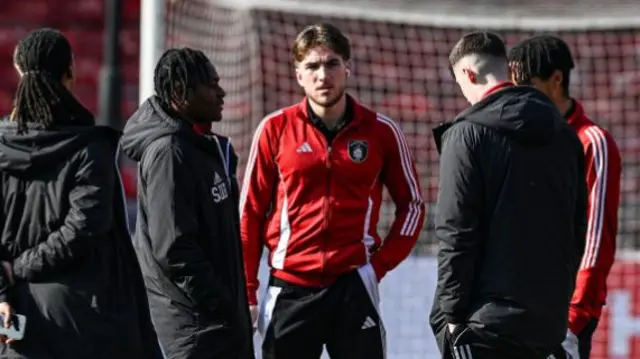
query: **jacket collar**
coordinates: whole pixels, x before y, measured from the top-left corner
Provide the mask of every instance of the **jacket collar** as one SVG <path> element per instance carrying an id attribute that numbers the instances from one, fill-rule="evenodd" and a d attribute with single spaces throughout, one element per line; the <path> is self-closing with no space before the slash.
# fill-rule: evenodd
<path id="1" fill-rule="evenodd" d="M 366 111 L 364 107 L 360 104 L 350 95 L 346 93 L 346 99 L 351 105 L 351 123 L 356 123 L 360 121 L 364 116 L 363 116 Z M 308 108 L 308 98 L 305 96 L 300 102 L 297 107 L 297 111 L 299 116 L 304 119 L 312 123 L 313 122 L 309 115 Z"/>
<path id="2" fill-rule="evenodd" d="M 565 118 L 566 118 L 569 124 L 574 125 L 580 122 L 585 118 L 585 114 L 583 106 L 577 101 L 575 100 L 571 100 L 573 101 L 573 105 L 571 109 L 565 114 Z"/>

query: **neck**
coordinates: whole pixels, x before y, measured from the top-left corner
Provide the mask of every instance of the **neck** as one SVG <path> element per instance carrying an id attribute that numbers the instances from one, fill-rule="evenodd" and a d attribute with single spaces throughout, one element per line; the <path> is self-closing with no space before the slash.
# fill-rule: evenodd
<path id="1" fill-rule="evenodd" d="M 320 118 L 327 127 L 331 129 L 335 127 L 338 121 L 344 114 L 346 110 L 346 95 L 342 95 L 342 97 L 333 105 L 328 107 L 319 105 L 313 101 L 309 101 L 309 104 L 314 114 Z"/>
<path id="2" fill-rule="evenodd" d="M 184 120 L 191 124 L 196 124 L 196 122 L 191 119 L 180 107 L 175 104 L 171 104 L 170 110 L 172 111 L 174 116 L 176 116 L 180 119 Z"/>
<path id="3" fill-rule="evenodd" d="M 501 84 L 510 81 L 505 77 L 500 77 L 490 74 L 485 77 L 485 80 L 483 84 L 479 86 L 478 90 L 478 97 L 477 101 L 480 101 L 489 94 L 489 91 L 493 89 L 497 86 Z"/>
<path id="4" fill-rule="evenodd" d="M 560 100 L 553 101 L 558 109 L 563 116 L 565 116 L 573 104 L 572 101 L 574 101 L 570 98 L 563 98 Z"/>

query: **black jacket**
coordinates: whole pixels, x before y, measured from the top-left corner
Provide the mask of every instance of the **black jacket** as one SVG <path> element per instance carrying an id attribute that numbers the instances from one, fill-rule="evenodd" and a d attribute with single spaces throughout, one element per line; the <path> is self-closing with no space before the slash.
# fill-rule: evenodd
<path id="1" fill-rule="evenodd" d="M 0 286 L 4 300 L 8 300 L 18 314 L 27 316 L 25 338 L 9 346 L 0 345 L 2 358 L 58 358 L 62 359 L 125 358 L 162 358 L 150 317 L 142 276 L 127 228 L 122 186 L 115 163 L 119 134 L 114 130 L 89 123 L 83 126 L 62 126 L 48 130 L 31 129 L 27 134 L 17 135 L 15 122 L 0 121 L 1 230 L 0 259 L 12 263 L 15 284 L 9 287 L 5 277 Z"/>
<path id="2" fill-rule="evenodd" d="M 237 207 L 239 205 L 239 197 L 240 193 L 237 177 L 237 169 L 238 157 L 232 145 L 230 138 L 217 134 L 205 135 L 205 136 L 216 142 L 216 145 L 221 156 L 224 160 L 225 170 L 226 175 L 229 177 L 231 184 L 231 193 Z"/>
<path id="3" fill-rule="evenodd" d="M 440 176 L 436 220 L 436 235 L 439 240 L 438 263 L 438 284 L 435 313 L 440 311 L 446 322 L 463 324 L 491 337 L 495 336 L 519 346 L 534 350 L 545 350 L 561 342 L 566 334 L 569 304 L 585 242 L 587 198 L 583 150 L 577 135 L 546 96 L 531 87 L 509 87 L 492 94 L 460 114 L 453 123 L 440 126 L 434 132 L 437 147 L 440 152 Z M 432 318 L 432 325 L 441 329 L 443 324 Z"/>
<path id="4" fill-rule="evenodd" d="M 225 164 L 214 137 L 198 135 L 186 121 L 170 116 L 162 107 L 156 97 L 151 97 L 127 122 L 121 142 L 124 153 L 139 163 L 138 186 L 138 217 L 134 241 L 146 284 L 151 311 L 161 343 L 168 359 L 207 358 L 253 358 L 252 331 L 245 288 L 242 251 L 239 234 L 237 202 L 232 197 L 230 178 L 226 175 Z"/>

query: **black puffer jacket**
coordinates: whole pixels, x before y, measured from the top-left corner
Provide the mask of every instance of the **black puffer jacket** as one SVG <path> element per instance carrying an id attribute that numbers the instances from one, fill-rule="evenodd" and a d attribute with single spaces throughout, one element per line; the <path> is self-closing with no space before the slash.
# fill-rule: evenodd
<path id="1" fill-rule="evenodd" d="M 122 186 L 115 163 L 119 134 L 110 128 L 94 126 L 90 118 L 81 126 L 61 126 L 48 130 L 31 129 L 27 134 L 17 135 L 15 122 L 0 121 L 1 231 L 0 258 L 12 264 L 16 284 L 8 287 L 6 280 L 0 285 L 3 295 L 0 300 L 8 300 L 17 313 L 27 315 L 25 338 L 8 346 L 0 345 L 2 358 L 57 359 L 111 359 L 162 358 L 150 317 L 142 276 L 127 228 Z"/>
<path id="2" fill-rule="evenodd" d="M 151 97 L 128 121 L 121 141 L 124 152 L 133 160 L 139 162 L 138 187 L 138 219 L 134 241 L 144 276 L 152 314 L 163 349 L 169 359 L 222 358 L 253 359 L 252 331 L 246 295 L 241 245 L 239 235 L 237 202 L 233 197 L 231 180 L 225 168 L 225 161 L 214 137 L 198 135 L 186 121 L 172 117 L 164 110 L 155 97 Z"/>
<path id="3" fill-rule="evenodd" d="M 459 115 L 456 120 L 435 130 L 436 143 L 441 153 L 439 191 L 435 226 L 439 244 L 438 292 L 436 296 L 432 324 L 437 331 L 442 330 L 445 322 L 468 326 L 487 336 L 511 341 L 515 345 L 535 351 L 544 351 L 562 342 L 566 333 L 570 299 L 574 289 L 576 274 L 585 244 L 587 192 L 586 188 L 583 150 L 577 135 L 546 96 L 533 88 L 512 86 L 495 92 Z"/>

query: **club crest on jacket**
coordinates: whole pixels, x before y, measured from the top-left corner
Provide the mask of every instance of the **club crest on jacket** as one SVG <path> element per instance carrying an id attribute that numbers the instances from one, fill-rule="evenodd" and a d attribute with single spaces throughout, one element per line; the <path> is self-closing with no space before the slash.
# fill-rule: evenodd
<path id="1" fill-rule="evenodd" d="M 351 140 L 348 144 L 348 153 L 351 160 L 357 163 L 361 163 L 367 158 L 368 152 L 368 142 L 361 140 Z"/>

